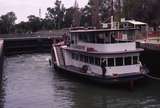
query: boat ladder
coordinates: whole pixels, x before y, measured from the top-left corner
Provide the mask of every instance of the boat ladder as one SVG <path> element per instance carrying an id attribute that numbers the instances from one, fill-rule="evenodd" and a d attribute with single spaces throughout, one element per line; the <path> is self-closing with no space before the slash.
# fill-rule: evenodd
<path id="1" fill-rule="evenodd" d="M 63 52 L 61 48 L 62 47 L 56 46 L 54 46 L 53 50 L 54 48 L 54 52 L 56 60 L 57 65 L 65 65 Z"/>

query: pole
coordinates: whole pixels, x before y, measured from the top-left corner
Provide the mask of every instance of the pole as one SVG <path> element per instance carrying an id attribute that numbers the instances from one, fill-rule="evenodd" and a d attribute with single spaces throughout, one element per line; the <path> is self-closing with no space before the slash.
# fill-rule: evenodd
<path id="1" fill-rule="evenodd" d="M 111 9 L 111 15 L 112 13 L 111 18 L 111 29 L 114 29 L 114 4 L 113 0 L 111 2 L 112 11 Z"/>

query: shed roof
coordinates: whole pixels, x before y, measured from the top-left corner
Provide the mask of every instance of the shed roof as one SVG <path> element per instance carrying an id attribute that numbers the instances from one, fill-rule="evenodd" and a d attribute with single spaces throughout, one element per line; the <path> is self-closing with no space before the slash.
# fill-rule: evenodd
<path id="1" fill-rule="evenodd" d="M 127 20 L 122 22 L 126 22 L 136 25 L 146 25 L 148 24 L 143 22 L 132 20 Z"/>
<path id="2" fill-rule="evenodd" d="M 116 32 L 121 31 L 133 31 L 138 29 L 133 28 L 129 28 L 127 29 L 88 29 L 76 30 L 72 30 L 69 32 L 74 33 L 81 33 L 94 32 L 110 32 L 115 31 L 113 32 L 118 31 Z"/>

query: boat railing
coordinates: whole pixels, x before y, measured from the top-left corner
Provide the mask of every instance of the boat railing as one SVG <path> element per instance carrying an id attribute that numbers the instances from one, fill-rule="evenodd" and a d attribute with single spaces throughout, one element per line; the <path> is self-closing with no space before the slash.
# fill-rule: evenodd
<path id="1" fill-rule="evenodd" d="M 123 51 L 127 51 L 128 49 L 128 51 L 132 50 L 136 50 L 136 43 L 134 42 L 124 42 L 126 43 L 122 42 L 123 43 L 118 42 L 120 43 L 108 44 L 99 44 L 85 43 L 79 43 L 78 47 L 81 46 L 81 50 L 86 50 L 87 52 L 87 48 L 90 52 L 90 50 L 93 51 L 108 52 Z M 76 47 L 75 47 L 73 48 L 78 48 Z"/>

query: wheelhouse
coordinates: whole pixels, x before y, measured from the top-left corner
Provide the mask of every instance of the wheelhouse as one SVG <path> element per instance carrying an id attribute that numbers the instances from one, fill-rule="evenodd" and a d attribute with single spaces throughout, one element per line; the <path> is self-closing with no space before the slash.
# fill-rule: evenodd
<path id="1" fill-rule="evenodd" d="M 84 50 L 91 50 L 99 52 L 111 52 L 128 51 L 132 51 L 136 50 L 136 46 L 135 42 L 129 41 L 128 41 L 126 37 L 126 39 L 118 38 L 127 35 L 129 35 L 134 36 L 135 30 L 136 29 L 132 29 L 126 30 L 127 29 L 116 30 L 100 29 L 90 30 L 86 29 L 88 30 L 74 30 L 70 32 L 70 47 L 78 49 L 78 48 Z"/>
<path id="2" fill-rule="evenodd" d="M 113 43 L 128 42 L 127 39 L 128 41 L 127 37 L 134 37 L 135 33 L 135 30 L 137 29 L 121 29 L 117 30 L 101 29 L 96 30 L 92 29 L 94 30 L 74 30 L 70 32 L 71 34 L 71 36 L 70 36 L 72 44 L 78 44 L 78 42 L 90 43 L 99 44 L 106 44 Z"/>

